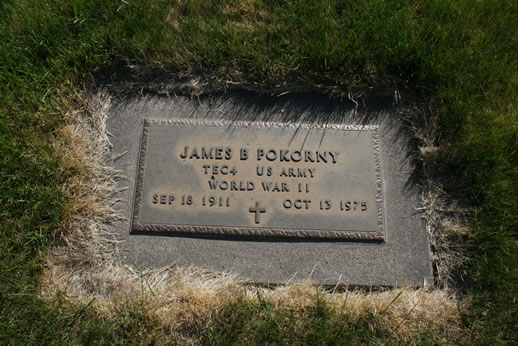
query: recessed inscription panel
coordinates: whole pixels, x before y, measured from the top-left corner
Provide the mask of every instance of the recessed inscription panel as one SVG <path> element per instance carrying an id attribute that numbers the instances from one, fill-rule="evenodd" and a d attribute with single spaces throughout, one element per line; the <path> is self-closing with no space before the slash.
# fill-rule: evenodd
<path id="1" fill-rule="evenodd" d="M 173 120 L 145 120 L 142 138 L 132 223 L 132 232 L 228 236 L 336 239 L 384 241 L 382 185 L 377 126 L 315 125 L 247 122 L 203 121 L 177 119 Z"/>

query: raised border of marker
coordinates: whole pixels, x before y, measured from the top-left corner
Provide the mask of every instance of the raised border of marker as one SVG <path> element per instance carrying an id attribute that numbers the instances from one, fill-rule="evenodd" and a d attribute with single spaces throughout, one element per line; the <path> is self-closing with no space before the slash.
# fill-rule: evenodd
<path id="1" fill-rule="evenodd" d="M 284 238 L 332 240 L 385 241 L 383 183 L 379 144 L 379 130 L 377 125 L 314 124 L 186 119 L 172 119 L 164 120 L 144 119 L 141 139 L 131 222 L 131 233 L 279 239 Z"/>

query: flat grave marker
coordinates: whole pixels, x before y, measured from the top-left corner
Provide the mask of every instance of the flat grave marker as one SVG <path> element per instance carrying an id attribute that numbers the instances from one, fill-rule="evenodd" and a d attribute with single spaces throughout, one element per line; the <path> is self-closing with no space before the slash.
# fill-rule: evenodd
<path id="1" fill-rule="evenodd" d="M 144 120 L 131 232 L 250 237 L 383 241 L 385 237 L 383 215 L 383 191 L 377 126 L 345 125 L 312 125 L 254 122 L 196 121 L 187 119 L 163 120 Z"/>

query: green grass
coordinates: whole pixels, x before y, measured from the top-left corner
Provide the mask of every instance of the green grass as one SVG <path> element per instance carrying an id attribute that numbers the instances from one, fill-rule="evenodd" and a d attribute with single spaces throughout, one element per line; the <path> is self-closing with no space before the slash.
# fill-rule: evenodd
<path id="1" fill-rule="evenodd" d="M 439 121 L 437 144 L 445 148 L 441 158 L 449 193 L 476 210 L 469 237 L 470 259 L 467 268 L 469 282 L 468 293 L 474 297 L 473 308 L 464 315 L 466 327 L 478 341 L 489 343 L 518 341 L 518 250 L 517 241 L 518 219 L 518 29 L 518 1 L 433 0 L 429 1 L 246 1 L 115 1 L 85 0 L 13 1 L 5 0 L 0 3 L 0 193 L 0 340 L 13 343 L 41 342 L 133 342 L 126 338 L 153 329 L 151 322 L 140 323 L 139 318 L 122 317 L 116 325 L 102 322 L 88 310 L 63 302 L 63 306 L 46 306 L 36 296 L 42 254 L 56 239 L 56 231 L 67 203 L 62 188 L 70 172 L 64 170 L 50 140 L 66 119 L 66 111 L 77 103 L 85 82 L 94 79 L 118 82 L 141 70 L 141 79 L 157 71 L 186 72 L 250 82 L 258 81 L 271 86 L 284 82 L 312 85 L 321 84 L 334 88 L 394 87 L 415 90 L 431 104 Z M 253 307 L 238 305 L 224 310 L 205 341 L 240 341 L 249 333 L 257 341 L 282 342 L 286 336 L 281 330 L 298 328 L 290 317 L 270 324 L 271 316 Z M 353 328 L 364 328 L 365 320 L 342 320 L 325 314 L 316 319 L 313 311 L 301 317 L 300 342 L 325 340 L 327 330 L 347 326 L 342 337 L 352 341 L 375 342 L 386 333 L 381 329 L 357 337 Z M 320 323 L 324 323 L 322 334 L 312 339 Z M 241 325 L 240 319 L 253 321 L 249 327 Z"/>
<path id="2" fill-rule="evenodd" d="M 382 318 L 386 311 L 382 311 L 377 314 L 371 312 L 343 314 L 338 314 L 330 309 L 320 298 L 317 291 L 314 304 L 304 310 L 285 307 L 275 307 L 260 297 L 257 303 L 252 303 L 248 300 L 239 300 L 223 308 L 219 313 L 210 329 L 204 332 L 201 338 L 201 343 L 210 345 L 249 344 L 294 344 L 317 345 L 397 344 L 404 343 L 425 344 L 429 345 L 442 343 L 440 330 L 429 329 L 410 335 L 406 335 L 404 339 L 397 335 L 397 328 L 387 326 L 382 322 Z"/>
<path id="3" fill-rule="evenodd" d="M 218 316 L 213 326 L 203 336 L 202 343 L 223 345 L 236 344 L 291 344 L 295 343 L 302 344 L 334 344 L 385 343 L 391 340 L 391 332 L 382 325 L 372 331 L 372 327 L 376 322 L 376 316 L 367 314 L 353 317 L 348 315 L 338 316 L 325 307 L 315 302 L 315 306 L 302 313 L 298 311 L 286 308 L 275 308 L 263 301 L 257 304 L 253 304 L 246 301 L 239 301 L 225 307 Z"/>

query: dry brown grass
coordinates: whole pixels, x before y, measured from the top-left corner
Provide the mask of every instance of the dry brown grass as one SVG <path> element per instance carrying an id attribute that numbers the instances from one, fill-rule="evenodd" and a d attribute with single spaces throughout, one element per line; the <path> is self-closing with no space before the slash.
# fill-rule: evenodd
<path id="1" fill-rule="evenodd" d="M 300 284 L 291 284 L 273 289 L 249 286 L 230 273 L 217 273 L 198 267 L 171 267 L 141 271 L 120 263 L 117 254 L 117 239 L 108 230 L 108 224 L 117 220 L 120 216 L 113 207 L 118 174 L 108 163 L 110 145 L 105 125 L 109 98 L 106 94 L 100 93 L 87 99 L 82 110 L 69 113 L 70 123 L 61 130 L 61 141 L 55 146 L 64 154 L 64 164 L 75 172 L 68 182 L 67 191 L 69 202 L 67 214 L 62 227 L 61 242 L 48 253 L 41 281 L 41 296 L 51 301 L 59 291 L 71 301 L 83 304 L 90 304 L 99 316 L 108 320 L 117 320 L 120 311 L 128 308 L 134 302 L 141 302 L 146 314 L 158 322 L 161 333 L 192 342 L 192 336 L 209 326 L 214 316 L 225 305 L 243 299 L 253 302 L 257 301 L 259 292 L 263 299 L 275 306 L 291 308 L 302 311 L 315 304 L 317 289 L 310 281 Z M 407 334 L 425 330 L 431 326 L 454 331 L 459 327 L 459 314 L 455 298 L 447 290 L 424 288 L 399 288 L 390 290 L 376 291 L 355 290 L 351 291 L 320 290 L 319 296 L 331 309 L 340 314 L 359 314 L 367 311 L 379 315 L 380 320 L 404 340 Z M 433 225 L 440 224 L 447 228 L 447 222 L 434 221 Z M 426 203 L 431 203 L 435 199 L 427 196 Z M 433 207 L 426 205 L 426 210 L 433 211 Z"/>
<path id="2" fill-rule="evenodd" d="M 434 272 L 435 286 L 442 288 L 454 288 L 460 284 L 463 279 L 464 273 L 462 268 L 466 260 L 466 250 L 463 239 L 468 233 L 468 229 L 458 220 L 467 213 L 455 203 L 446 197 L 444 192 L 439 184 L 430 184 L 426 189 L 423 195 L 423 211 L 427 220 L 427 227 L 429 231 L 431 251 L 432 251 L 432 263 Z"/>
<path id="3" fill-rule="evenodd" d="M 436 172 L 440 158 L 445 156 L 444 153 L 448 148 L 437 145 L 438 118 L 434 113 L 434 108 L 430 103 L 434 101 L 416 103 L 405 99 L 399 109 L 399 115 L 409 122 L 413 136 L 419 141 L 419 160 L 423 166 L 422 189 L 422 205 L 419 209 L 425 219 L 429 236 L 434 278 L 434 287 L 447 289 L 453 292 L 462 284 L 464 274 L 463 265 L 467 259 L 466 255 L 465 238 L 468 233 L 467 221 L 470 211 L 460 206 L 458 202 L 446 193 L 441 182 L 441 173 Z"/>

